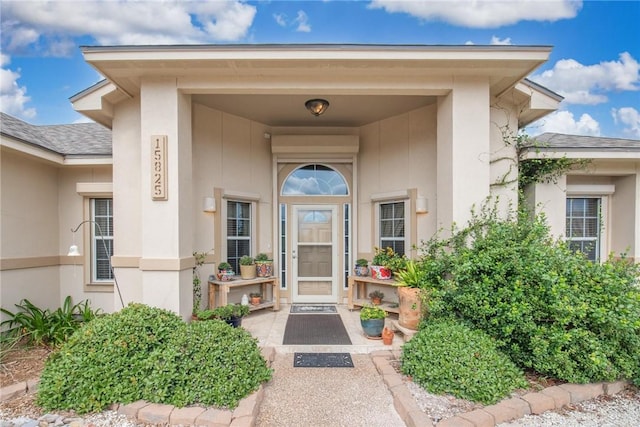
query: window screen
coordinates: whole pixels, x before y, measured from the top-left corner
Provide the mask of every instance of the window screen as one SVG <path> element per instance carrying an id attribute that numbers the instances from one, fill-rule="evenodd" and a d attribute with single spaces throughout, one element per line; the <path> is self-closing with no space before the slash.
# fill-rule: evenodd
<path id="1" fill-rule="evenodd" d="M 566 234 L 569 247 L 573 250 L 583 252 L 591 261 L 598 261 L 600 249 L 600 212 L 601 198 L 567 198 L 566 203 Z"/>
<path id="2" fill-rule="evenodd" d="M 235 272 L 239 272 L 239 259 L 245 255 L 251 255 L 251 234 L 252 226 L 251 209 L 252 207 L 250 202 L 227 201 L 227 262 L 231 264 Z"/>
<path id="3" fill-rule="evenodd" d="M 405 231 L 405 202 L 394 202 L 390 203 L 381 203 L 379 206 L 379 219 L 380 241 L 380 248 L 390 247 L 397 253 L 401 255 L 405 255 L 405 244 L 406 240 Z"/>

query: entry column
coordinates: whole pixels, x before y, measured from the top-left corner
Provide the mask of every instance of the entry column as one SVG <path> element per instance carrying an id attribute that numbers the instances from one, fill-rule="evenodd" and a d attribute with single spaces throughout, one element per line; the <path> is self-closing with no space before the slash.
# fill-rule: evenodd
<path id="1" fill-rule="evenodd" d="M 141 168 L 141 228 L 140 235 L 142 251 L 140 266 L 142 281 L 142 301 L 146 304 L 174 311 L 186 319 L 191 314 L 192 302 L 192 269 L 194 262 L 192 255 L 192 154 L 191 103 L 190 96 L 178 92 L 175 78 L 144 79 L 141 84 Z"/>
<path id="2" fill-rule="evenodd" d="M 470 218 L 470 211 L 473 206 L 479 207 L 490 194 L 490 112 L 489 83 L 486 78 L 464 78 L 456 77 L 451 93 L 438 99 L 437 130 L 437 217 L 438 227 L 448 231 L 453 223 L 461 227 L 465 226 Z"/>

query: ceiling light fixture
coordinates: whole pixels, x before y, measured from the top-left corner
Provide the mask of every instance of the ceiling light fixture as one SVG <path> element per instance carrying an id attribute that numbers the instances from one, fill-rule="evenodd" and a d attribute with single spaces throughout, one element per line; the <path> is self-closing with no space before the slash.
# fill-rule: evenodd
<path id="1" fill-rule="evenodd" d="M 305 102 L 305 106 L 310 112 L 313 116 L 320 116 L 326 111 L 329 106 L 329 102 L 324 99 L 311 99 Z"/>

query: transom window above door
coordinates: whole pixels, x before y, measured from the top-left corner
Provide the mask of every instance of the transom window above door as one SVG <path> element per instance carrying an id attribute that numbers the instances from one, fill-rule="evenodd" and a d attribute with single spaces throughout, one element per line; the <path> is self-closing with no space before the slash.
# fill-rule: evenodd
<path id="1" fill-rule="evenodd" d="M 342 175 L 338 172 L 330 167 L 318 164 L 310 164 L 299 168 L 292 172 L 286 179 L 282 188 L 282 195 L 286 196 L 305 195 L 318 195 L 322 196 L 327 195 L 348 195 L 347 183 Z"/>

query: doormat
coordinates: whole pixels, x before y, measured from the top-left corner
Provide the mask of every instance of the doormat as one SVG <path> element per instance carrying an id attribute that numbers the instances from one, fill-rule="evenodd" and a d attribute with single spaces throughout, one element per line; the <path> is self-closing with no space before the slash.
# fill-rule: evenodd
<path id="1" fill-rule="evenodd" d="M 295 315 L 289 315 L 286 323 L 283 342 L 284 345 L 350 345 L 352 344 L 348 334 L 342 322 L 340 315 L 336 314 L 297 314 Z"/>
<path id="2" fill-rule="evenodd" d="M 330 313 L 334 314 L 338 312 L 337 311 L 336 307 L 332 305 L 292 305 L 290 309 L 290 314 L 315 314 Z"/>
<path id="3" fill-rule="evenodd" d="M 294 353 L 294 367 L 349 367 L 353 368 L 354 366 L 350 353 Z"/>

